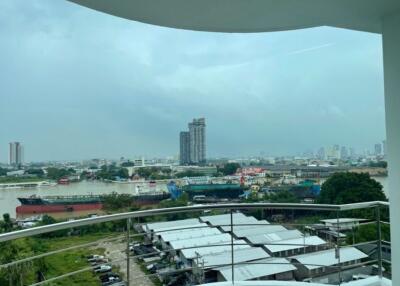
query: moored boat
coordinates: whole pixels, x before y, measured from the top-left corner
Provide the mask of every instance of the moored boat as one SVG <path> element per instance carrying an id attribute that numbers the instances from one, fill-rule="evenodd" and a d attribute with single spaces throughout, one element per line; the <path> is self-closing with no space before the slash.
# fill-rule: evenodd
<path id="1" fill-rule="evenodd" d="M 91 195 L 81 196 L 77 195 L 71 196 L 45 196 L 41 197 L 34 195 L 32 196 L 23 198 L 23 197 L 18 198 L 21 204 L 21 205 L 16 208 L 16 214 L 31 214 L 38 213 L 67 212 L 89 210 L 100 210 L 103 206 L 103 202 L 108 195 Z M 146 193 L 131 195 L 132 202 L 139 206 L 155 204 L 170 197 L 170 194 L 165 192 L 148 192 Z"/>

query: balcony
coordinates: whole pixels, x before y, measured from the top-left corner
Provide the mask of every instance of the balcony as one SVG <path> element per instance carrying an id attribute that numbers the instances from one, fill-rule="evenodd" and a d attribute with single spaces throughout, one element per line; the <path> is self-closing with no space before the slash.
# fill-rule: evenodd
<path id="1" fill-rule="evenodd" d="M 70 255 L 78 250 L 84 251 L 75 260 L 82 260 L 83 253 L 95 253 L 99 248 L 104 250 L 100 256 L 86 260 L 72 271 L 52 273 L 36 279 L 22 275 L 18 278 L 20 285 L 52 285 L 57 282 L 76 281 L 85 273 L 99 272 L 101 265 L 106 265 L 119 272 L 120 284 L 101 284 L 98 274 L 91 274 L 100 285 L 184 285 L 317 285 L 337 285 L 358 286 L 391 285 L 391 252 L 389 239 L 388 202 L 369 202 L 343 205 L 293 204 L 273 204 L 267 203 L 202 205 L 121 213 L 64 222 L 0 234 L 0 242 L 7 248 L 7 243 L 30 237 L 45 237 L 56 233 L 67 238 L 84 237 L 86 228 L 97 226 L 99 231 L 106 223 L 118 225 L 115 230 L 86 243 L 58 247 L 49 251 L 36 251 L 32 255 L 11 259 L 0 266 L 0 275 L 14 272 L 22 265 L 32 265 L 42 259 L 50 260 L 56 255 Z"/>

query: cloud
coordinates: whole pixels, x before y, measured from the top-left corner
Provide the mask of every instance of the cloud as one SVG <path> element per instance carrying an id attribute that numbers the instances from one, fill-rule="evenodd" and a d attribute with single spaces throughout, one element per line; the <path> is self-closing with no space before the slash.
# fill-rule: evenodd
<path id="1" fill-rule="evenodd" d="M 364 149 L 384 138 L 383 87 L 380 37 L 372 34 L 328 28 L 319 28 L 275 33 L 233 34 L 195 32 L 165 28 L 139 23 L 97 12 L 65 1 L 41 0 L 5 0 L 0 2 L 0 56 L 0 162 L 7 161 L 7 143 L 18 139 L 25 144 L 27 160 L 48 160 L 145 155 L 152 156 L 176 155 L 179 149 L 178 135 L 192 118 L 202 116 L 207 118 L 207 149 L 210 156 L 236 156 L 258 154 L 263 151 L 267 154 L 292 154 L 330 143 L 345 144 Z M 307 52 L 307 57 L 287 57 L 302 54 Z M 356 138 L 351 131 L 360 130 Z M 312 140 L 303 134 L 312 133 Z"/>
<path id="2" fill-rule="evenodd" d="M 288 53 L 288 55 L 296 55 L 313 51 L 325 48 L 330 47 L 334 45 L 334 43 L 327 43 L 325 44 L 324 44 L 307 48 L 302 49 L 293 51 Z"/>

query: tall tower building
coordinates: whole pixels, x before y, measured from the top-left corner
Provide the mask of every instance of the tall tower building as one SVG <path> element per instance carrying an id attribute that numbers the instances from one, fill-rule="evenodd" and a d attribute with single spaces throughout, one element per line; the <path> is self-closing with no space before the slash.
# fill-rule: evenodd
<path id="1" fill-rule="evenodd" d="M 387 149 L 386 140 L 383 140 L 382 143 L 382 151 L 384 156 L 386 156 L 387 152 Z"/>
<path id="2" fill-rule="evenodd" d="M 206 142 L 205 144 L 206 137 L 205 130 L 206 132 L 205 118 L 200 118 L 198 119 L 194 119 L 189 125 L 190 147 L 190 159 L 191 163 L 204 163 L 206 160 Z"/>
<path id="3" fill-rule="evenodd" d="M 184 165 L 187 164 L 197 164 L 206 162 L 206 126 L 204 117 L 197 119 L 193 119 L 193 121 L 188 124 L 189 131 L 182 131 L 180 134 L 180 164 Z"/>
<path id="4" fill-rule="evenodd" d="M 342 146 L 341 149 L 340 153 L 340 157 L 343 161 L 344 160 L 348 158 L 348 151 L 346 147 L 344 146 Z"/>
<path id="5" fill-rule="evenodd" d="M 181 165 L 185 165 L 190 164 L 190 133 L 186 131 L 182 131 L 181 133 L 180 131 L 180 163 Z"/>
<path id="6" fill-rule="evenodd" d="M 378 156 L 382 154 L 382 145 L 380 143 L 376 143 L 378 144 L 375 144 L 374 149 L 374 153 L 377 157 Z"/>
<path id="7" fill-rule="evenodd" d="M 21 143 L 19 142 L 13 142 L 9 143 L 9 164 L 12 165 L 17 166 L 22 164 L 23 162 L 23 147 Z"/>

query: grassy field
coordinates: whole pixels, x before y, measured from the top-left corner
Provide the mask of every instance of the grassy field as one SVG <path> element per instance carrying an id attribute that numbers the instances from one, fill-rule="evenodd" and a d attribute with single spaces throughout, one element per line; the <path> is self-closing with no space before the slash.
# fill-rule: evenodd
<path id="1" fill-rule="evenodd" d="M 104 249 L 95 246 L 91 247 L 84 247 L 54 254 L 38 259 L 33 260 L 33 262 L 25 267 L 27 268 L 24 277 L 24 285 L 29 285 L 37 282 L 37 269 L 40 268 L 46 280 L 55 277 L 75 271 L 90 267 L 86 257 L 87 255 L 96 254 L 104 254 Z M 62 249 L 69 247 L 93 242 L 119 235 L 118 233 L 112 234 L 108 233 L 104 233 L 89 234 L 81 236 L 74 236 L 55 238 L 41 238 L 39 237 L 22 240 L 19 243 L 27 249 L 30 248 L 28 256 L 36 255 Z M 69 286 L 71 285 L 84 286 L 95 286 L 99 285 L 99 280 L 92 270 L 88 270 L 50 283 L 45 285 Z M 0 272 L 0 284 L 7 282 L 6 272 Z M 18 271 L 17 267 L 7 271 Z"/>
<path id="2" fill-rule="evenodd" d="M 46 257 L 45 261 L 48 268 L 45 275 L 47 279 L 67 273 L 85 268 L 90 266 L 86 258 L 87 255 L 96 254 L 104 255 L 104 249 L 93 247 L 86 247 L 64 252 Z M 49 252 L 50 251 L 64 248 L 76 245 L 89 243 L 111 236 L 109 234 L 90 234 L 82 236 L 45 239 L 41 239 L 41 242 Z M 50 285 L 64 286 L 75 285 L 90 286 L 99 285 L 98 277 L 91 271 L 86 271 L 51 283 Z"/>

